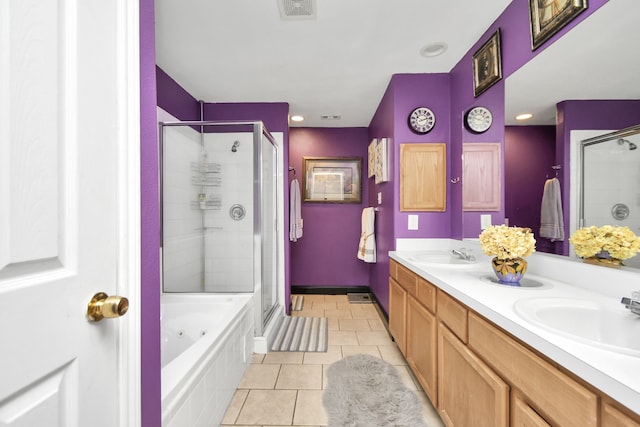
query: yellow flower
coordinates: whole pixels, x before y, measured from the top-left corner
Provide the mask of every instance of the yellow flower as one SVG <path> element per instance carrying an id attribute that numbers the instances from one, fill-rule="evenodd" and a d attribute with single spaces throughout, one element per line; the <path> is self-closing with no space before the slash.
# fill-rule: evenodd
<path id="1" fill-rule="evenodd" d="M 500 259 L 512 259 L 531 255 L 535 250 L 535 240 L 531 229 L 518 227 L 508 227 L 505 225 L 489 226 L 481 233 L 479 237 L 482 249 L 485 254 L 494 256 Z"/>
<path id="2" fill-rule="evenodd" d="M 577 255 L 583 258 L 588 258 L 605 251 L 609 253 L 611 257 L 622 260 L 630 258 L 636 255 L 640 250 L 640 237 L 637 237 L 627 226 L 616 226 L 606 225 L 601 227 L 591 226 L 581 228 L 575 231 L 569 240 L 574 246 L 575 251 Z"/>

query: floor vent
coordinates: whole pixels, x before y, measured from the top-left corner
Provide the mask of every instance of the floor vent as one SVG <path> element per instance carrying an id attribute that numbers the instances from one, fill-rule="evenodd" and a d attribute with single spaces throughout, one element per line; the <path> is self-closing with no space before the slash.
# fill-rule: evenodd
<path id="1" fill-rule="evenodd" d="M 366 293 L 347 293 L 349 303 L 354 304 L 363 304 L 372 303 L 372 299 L 370 294 Z"/>
<path id="2" fill-rule="evenodd" d="M 278 0 L 278 4 L 280 11 L 281 18 L 286 20 L 297 19 L 315 19 L 316 15 L 316 11 L 315 0 Z"/>

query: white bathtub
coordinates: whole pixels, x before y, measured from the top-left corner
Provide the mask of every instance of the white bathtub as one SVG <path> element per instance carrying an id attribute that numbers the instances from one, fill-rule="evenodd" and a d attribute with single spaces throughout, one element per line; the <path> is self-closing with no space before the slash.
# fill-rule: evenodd
<path id="1" fill-rule="evenodd" d="M 254 319 L 251 294 L 230 295 L 184 294 L 163 294 L 161 313 L 162 349 L 162 411 L 163 427 L 214 426 L 220 425 L 226 409 L 252 357 L 254 342 Z"/>

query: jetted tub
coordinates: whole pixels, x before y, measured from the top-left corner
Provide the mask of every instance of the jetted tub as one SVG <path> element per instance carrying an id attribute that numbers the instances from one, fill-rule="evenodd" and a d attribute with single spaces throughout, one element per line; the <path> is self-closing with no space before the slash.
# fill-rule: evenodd
<path id="1" fill-rule="evenodd" d="M 162 413 L 163 427 L 214 426 L 220 425 L 227 407 L 252 357 L 254 338 L 252 294 L 163 294 L 161 307 L 162 357 Z"/>

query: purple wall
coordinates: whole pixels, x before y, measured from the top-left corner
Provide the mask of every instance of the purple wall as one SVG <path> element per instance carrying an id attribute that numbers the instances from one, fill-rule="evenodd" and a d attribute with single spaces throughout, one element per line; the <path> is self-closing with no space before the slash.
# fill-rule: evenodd
<path id="1" fill-rule="evenodd" d="M 397 74 L 392 77 L 394 92 L 394 126 L 393 145 L 394 153 L 393 172 L 398 178 L 400 171 L 400 144 L 411 143 L 447 143 L 447 178 L 450 170 L 450 79 L 449 74 Z M 449 200 L 447 200 L 447 212 L 400 212 L 400 180 L 396 179 L 394 183 L 394 204 L 396 211 L 394 219 L 394 232 L 395 238 L 450 237 L 450 229 Z M 435 126 L 430 132 L 424 135 L 419 135 L 412 132 L 407 123 L 410 112 L 415 108 L 420 106 L 427 106 L 432 110 L 436 118 Z M 408 215 L 418 215 L 419 230 L 407 230 Z"/>
<path id="2" fill-rule="evenodd" d="M 141 0 L 139 4 L 140 10 L 140 102 L 141 153 L 141 287 L 141 407 L 142 427 L 156 427 L 161 425 L 160 326 L 160 290 L 159 229 L 158 160 L 156 94 L 155 49 L 154 0 Z"/>
<path id="3" fill-rule="evenodd" d="M 369 277 L 369 284 L 371 289 L 384 311 L 388 314 L 388 289 L 389 261 L 388 252 L 395 250 L 394 223 L 395 212 L 394 189 L 397 180 L 396 169 L 396 143 L 394 139 L 394 82 L 392 79 L 376 111 L 369 127 L 369 139 L 378 138 L 389 138 L 389 164 L 393 165 L 389 175 L 391 181 L 375 185 L 375 179 L 368 179 L 369 206 L 378 206 L 379 210 L 376 214 L 375 226 L 376 234 L 377 262 L 370 266 Z M 381 192 L 382 203 L 377 205 L 377 194 Z"/>
<path id="4" fill-rule="evenodd" d="M 289 158 L 291 166 L 295 168 L 302 192 L 304 191 L 303 172 L 303 157 L 358 157 L 362 159 L 362 203 L 352 204 L 302 202 L 303 237 L 290 245 L 291 255 L 290 264 L 291 286 L 369 286 L 369 265 L 356 258 L 361 230 L 361 219 L 362 209 L 368 205 L 367 164 L 367 152 L 369 141 L 367 128 L 291 128 L 290 133 Z"/>
<path id="5" fill-rule="evenodd" d="M 178 119 L 183 121 L 192 120 L 200 120 L 200 107 L 199 102 L 184 89 L 158 66 L 156 66 L 157 94 L 157 106 L 168 112 Z"/>
<path id="6" fill-rule="evenodd" d="M 555 164 L 555 126 L 507 126 L 505 130 L 505 215 L 509 220 L 509 225 L 532 228 L 536 239 L 536 250 L 540 252 L 556 253 L 555 244 L 548 239 L 539 237 L 540 223 L 540 209 L 544 185 L 547 178 L 555 177 L 555 171 L 550 167 Z"/>

